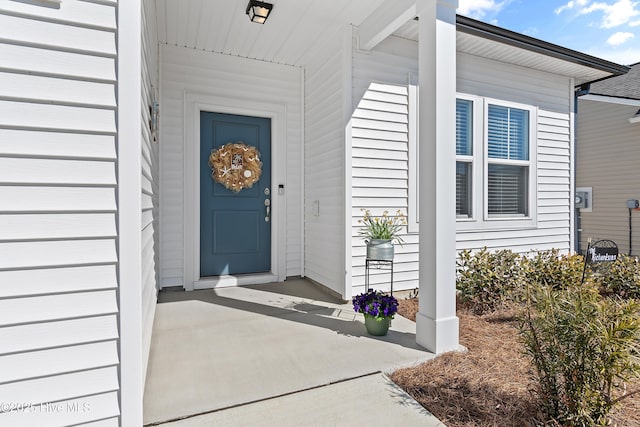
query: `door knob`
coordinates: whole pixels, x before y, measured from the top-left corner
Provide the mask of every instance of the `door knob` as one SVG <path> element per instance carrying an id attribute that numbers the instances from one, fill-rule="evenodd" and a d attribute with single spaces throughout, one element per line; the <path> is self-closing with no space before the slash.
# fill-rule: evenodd
<path id="1" fill-rule="evenodd" d="M 265 199 L 264 202 L 265 208 L 266 206 L 266 211 L 265 222 L 269 222 L 270 220 L 270 199 Z"/>

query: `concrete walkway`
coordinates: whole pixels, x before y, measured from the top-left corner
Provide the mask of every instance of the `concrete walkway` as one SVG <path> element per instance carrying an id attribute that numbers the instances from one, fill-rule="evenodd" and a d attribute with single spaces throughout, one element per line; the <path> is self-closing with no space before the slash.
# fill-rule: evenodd
<path id="1" fill-rule="evenodd" d="M 333 426 L 352 425 L 363 416 L 390 425 L 443 426 L 438 421 L 381 373 L 422 362 L 434 356 L 415 345 L 415 323 L 397 316 L 387 337 L 372 337 L 367 335 L 361 315 L 354 313 L 350 304 L 341 304 L 305 280 L 290 280 L 284 283 L 203 291 L 162 293 L 157 308 L 144 400 L 144 422 L 148 425 L 187 426 L 304 425 Z"/>

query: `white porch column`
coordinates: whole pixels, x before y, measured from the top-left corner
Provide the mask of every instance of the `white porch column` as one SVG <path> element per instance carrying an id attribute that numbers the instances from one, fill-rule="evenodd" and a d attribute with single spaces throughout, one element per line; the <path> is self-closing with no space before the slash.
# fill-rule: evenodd
<path id="1" fill-rule="evenodd" d="M 144 380 L 142 346 L 142 302 L 141 279 L 142 275 L 141 212 L 141 102 L 142 46 L 141 42 L 142 20 L 142 7 L 141 0 L 118 1 L 118 108 L 117 112 L 118 126 L 117 142 L 118 146 L 118 240 L 120 363 L 120 426 L 143 426 L 143 388 Z"/>
<path id="2" fill-rule="evenodd" d="M 457 349 L 459 345 L 459 326 L 456 314 L 455 265 L 456 252 L 455 173 L 455 110 L 456 88 L 456 16 L 457 0 L 416 0 L 419 23 L 419 134 L 418 138 L 419 156 L 419 205 L 420 233 L 419 312 L 417 316 L 416 340 L 418 344 L 437 354 Z"/>

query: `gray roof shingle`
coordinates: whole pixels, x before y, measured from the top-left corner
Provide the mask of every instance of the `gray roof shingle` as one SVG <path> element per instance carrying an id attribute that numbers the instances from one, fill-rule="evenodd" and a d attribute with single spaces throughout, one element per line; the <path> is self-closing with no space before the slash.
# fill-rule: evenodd
<path id="1" fill-rule="evenodd" d="M 630 71 L 626 74 L 605 79 L 591 84 L 590 94 L 632 99 L 640 99 L 640 63 L 632 64 Z"/>

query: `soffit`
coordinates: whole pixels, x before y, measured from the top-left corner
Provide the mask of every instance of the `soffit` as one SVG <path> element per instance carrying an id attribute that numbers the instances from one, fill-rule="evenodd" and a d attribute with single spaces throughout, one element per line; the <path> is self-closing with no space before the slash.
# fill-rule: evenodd
<path id="1" fill-rule="evenodd" d="M 519 47 L 463 32 L 458 29 L 457 34 L 457 51 L 463 53 L 528 68 L 574 78 L 576 85 L 597 80 L 611 76 L 611 73 L 584 65 L 524 49 Z M 410 21 L 393 34 L 396 36 L 418 41 L 418 26 L 416 21 Z"/>
<path id="2" fill-rule="evenodd" d="M 320 2 L 309 0 L 271 0 L 274 5 L 273 11 L 264 25 L 251 23 L 245 13 L 248 0 L 156 0 L 158 38 L 160 43 L 296 66 L 303 66 L 321 46 L 324 41 L 341 31 L 344 25 L 351 24 L 357 26 L 376 8 L 381 4 L 384 0 L 324 0 Z"/>

